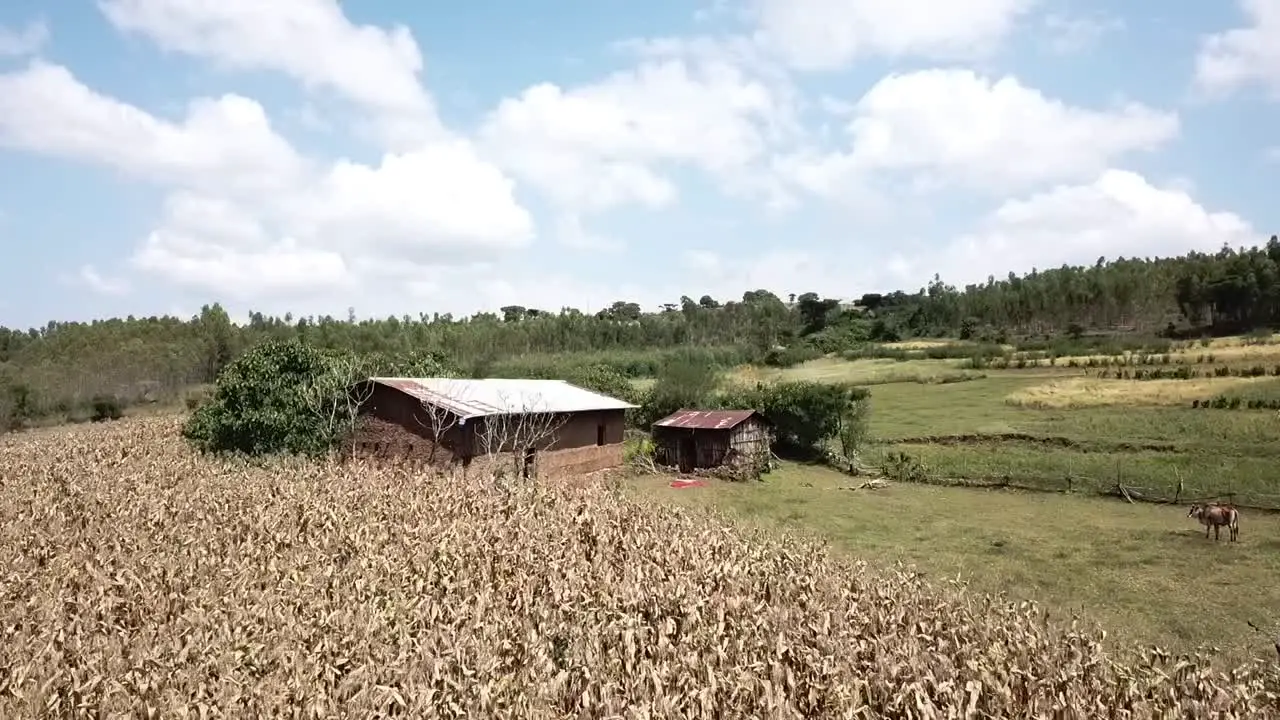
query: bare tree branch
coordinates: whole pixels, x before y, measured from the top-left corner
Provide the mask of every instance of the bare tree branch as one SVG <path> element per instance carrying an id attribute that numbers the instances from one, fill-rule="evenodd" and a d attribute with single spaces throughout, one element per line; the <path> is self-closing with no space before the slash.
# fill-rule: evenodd
<path id="1" fill-rule="evenodd" d="M 351 354 L 330 358 L 329 370 L 301 389 L 304 402 L 310 411 L 318 417 L 329 437 L 354 443 L 354 433 L 360 408 L 373 393 L 372 383 L 364 382 L 364 362 Z"/>
<path id="2" fill-rule="evenodd" d="M 440 403 L 434 403 L 428 400 L 421 400 L 420 405 L 422 416 L 415 415 L 414 420 L 425 430 L 432 444 L 428 460 L 433 466 L 438 458 L 437 454 L 442 447 L 450 453 L 450 460 L 457 456 L 459 448 L 450 442 L 450 433 L 461 426 L 459 414 Z M 455 401 L 462 399 L 459 394 L 450 394 L 447 399 Z"/>
<path id="3" fill-rule="evenodd" d="M 485 416 L 477 428 L 475 436 L 478 453 L 490 459 L 507 456 L 512 476 L 528 478 L 536 474 L 536 468 L 529 466 L 535 462 L 536 453 L 552 445 L 557 435 L 569 418 L 564 414 L 551 412 L 539 396 L 531 398 L 522 397 L 519 405 L 511 404 L 505 393 L 500 395 L 504 412 Z M 502 465 L 495 463 L 495 468 L 502 473 Z"/>

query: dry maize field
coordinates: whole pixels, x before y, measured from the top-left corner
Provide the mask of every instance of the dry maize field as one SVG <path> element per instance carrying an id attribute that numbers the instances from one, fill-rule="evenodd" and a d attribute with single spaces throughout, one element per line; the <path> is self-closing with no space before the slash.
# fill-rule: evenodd
<path id="1" fill-rule="evenodd" d="M 1113 655 L 1100 635 L 1028 605 L 971 594 L 959 586 L 932 586 L 908 569 L 875 570 L 797 537 L 735 527 L 717 516 L 628 501 L 610 483 L 503 486 L 490 480 L 430 478 L 407 469 L 280 460 L 255 463 L 201 459 L 177 440 L 178 419 L 157 418 L 0 437 L 0 718 L 143 717 L 438 718 L 1278 718 L 1280 680 L 1274 662 L 1219 669 L 1200 657 L 1172 657 L 1156 650 Z"/>

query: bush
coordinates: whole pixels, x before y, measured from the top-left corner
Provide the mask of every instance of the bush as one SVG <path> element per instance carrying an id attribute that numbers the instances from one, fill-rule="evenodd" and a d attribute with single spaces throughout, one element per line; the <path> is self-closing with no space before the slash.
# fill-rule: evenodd
<path id="1" fill-rule="evenodd" d="M 714 403 L 721 408 L 757 408 L 774 427 L 776 452 L 800 459 L 817 459 L 825 457 L 829 441 L 847 442 L 853 452 L 864 443 L 868 433 L 870 391 L 862 387 L 810 381 L 790 381 L 753 386 L 731 386 L 717 396 Z"/>
<path id="2" fill-rule="evenodd" d="M 255 346 L 227 365 L 219 375 L 212 397 L 194 411 L 184 427 L 183 435 L 203 452 L 233 452 L 255 455 L 282 453 L 317 455 L 328 451 L 351 430 L 359 405 L 349 392 L 356 381 L 375 375 L 427 377 L 452 374 L 440 354 L 414 352 L 400 357 L 380 354 L 362 356 L 336 351 L 323 351 L 298 340 L 268 342 Z"/>
<path id="3" fill-rule="evenodd" d="M 120 419 L 123 414 L 121 406 L 119 402 L 115 397 L 103 395 L 98 395 L 92 399 L 90 405 L 91 409 L 90 420 L 93 422 L 101 422 Z"/>
<path id="4" fill-rule="evenodd" d="M 331 364 L 320 350 L 295 340 L 268 342 L 252 348 L 228 364 L 219 375 L 212 399 L 193 413 L 182 433 L 201 450 L 208 452 L 240 452 L 253 455 L 275 453 L 319 454 L 330 448 L 335 441 L 333 430 L 308 402 L 307 391 L 331 375 Z"/>
<path id="5" fill-rule="evenodd" d="M 763 363 L 768 366 L 780 368 L 793 367 L 809 361 L 823 357 L 823 351 L 817 347 L 804 345 L 793 346 L 793 347 L 772 349 L 764 355 Z"/>
<path id="6" fill-rule="evenodd" d="M 206 386 L 201 386 L 188 390 L 183 396 L 183 401 L 186 408 L 190 411 L 194 411 L 206 404 L 210 401 L 213 395 L 213 388 Z"/>
<path id="7" fill-rule="evenodd" d="M 713 403 L 719 379 L 716 367 L 705 362 L 695 354 L 674 357 L 662 366 L 652 387 L 644 394 L 637 419 L 643 427 L 648 427 L 654 422 L 681 409 L 705 407 Z"/>
<path id="8" fill-rule="evenodd" d="M 566 380 L 571 383 L 593 391 L 633 403 L 637 403 L 643 399 L 630 379 L 613 367 L 605 364 L 592 365 L 569 374 Z"/>
<path id="9" fill-rule="evenodd" d="M 808 381 L 778 383 L 761 388 L 761 410 L 774 427 L 778 453 L 808 458 L 823 457 L 828 439 L 836 438 L 840 431 L 842 418 L 846 417 L 855 403 L 869 402 L 870 393 L 865 388 Z"/>

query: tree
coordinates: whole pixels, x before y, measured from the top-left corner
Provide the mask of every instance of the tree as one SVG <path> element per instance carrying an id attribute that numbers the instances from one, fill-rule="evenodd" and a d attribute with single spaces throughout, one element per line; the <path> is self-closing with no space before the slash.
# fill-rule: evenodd
<path id="1" fill-rule="evenodd" d="M 361 356 L 350 352 L 323 350 L 297 340 L 269 341 L 255 346 L 228 365 L 220 375 L 211 399 L 191 413 L 182 434 L 203 452 L 235 452 L 255 455 L 282 453 L 317 455 L 330 451 L 351 434 L 361 407 L 372 388 L 360 381 L 376 375 L 443 375 L 449 371 L 437 353 L 406 353 L 402 358 L 376 353 Z"/>
<path id="2" fill-rule="evenodd" d="M 803 325 L 802 334 L 809 335 L 819 332 L 827 326 L 830 315 L 839 305 L 839 299 L 821 299 L 816 293 L 808 292 L 799 296 L 797 303 L 797 308 Z"/>
<path id="3" fill-rule="evenodd" d="M 550 411 L 540 397 L 521 398 L 515 403 L 506 393 L 499 393 L 500 407 L 505 408 L 504 412 L 484 416 L 473 424 L 472 436 L 476 454 L 490 459 L 491 466 L 500 476 L 510 471 L 512 477 L 528 479 L 536 475 L 536 452 L 553 446 L 559 431 L 568 419 L 567 415 Z"/>
<path id="4" fill-rule="evenodd" d="M 642 399 L 639 419 L 642 426 L 646 426 L 680 409 L 704 407 L 710 403 L 719 384 L 719 377 L 715 367 L 690 355 L 673 357 L 660 368 L 653 384 Z"/>
<path id="5" fill-rule="evenodd" d="M 324 369 L 306 380 L 300 388 L 304 404 L 318 419 L 320 432 L 334 444 L 353 437 L 361 406 L 371 397 L 374 387 L 366 381 L 372 368 L 369 360 L 348 352 L 332 352 L 325 355 Z"/>
<path id="6" fill-rule="evenodd" d="M 182 433 L 201 450 L 209 452 L 238 452 L 253 455 L 284 452 L 313 455 L 327 451 L 337 439 L 331 423 L 314 410 L 310 391 L 332 373 L 328 359 L 321 351 L 297 341 L 265 343 L 251 349 L 229 364 L 219 376 L 213 399 L 192 413 Z"/>
<path id="7" fill-rule="evenodd" d="M 467 454 L 457 439 L 460 435 L 461 421 L 457 413 L 439 403 L 422 401 L 415 419 L 431 441 L 432 445 L 427 459 L 429 463 L 434 464 L 443 459 L 451 461 Z M 451 393 L 451 397 L 456 400 L 462 399 L 458 393 Z M 447 459 L 439 454 L 442 449 L 449 453 Z"/>
<path id="8" fill-rule="evenodd" d="M 850 473 L 856 473 L 859 466 L 860 454 L 870 436 L 870 394 L 850 393 L 848 397 L 848 403 L 839 417 L 836 435 L 842 462 Z"/>

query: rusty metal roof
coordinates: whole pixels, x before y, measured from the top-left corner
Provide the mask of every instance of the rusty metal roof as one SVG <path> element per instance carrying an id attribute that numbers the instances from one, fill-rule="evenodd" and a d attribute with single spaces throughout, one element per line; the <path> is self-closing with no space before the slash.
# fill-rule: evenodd
<path id="1" fill-rule="evenodd" d="M 756 410 L 700 410 L 682 409 L 654 423 L 655 426 L 674 428 L 693 429 L 710 429 L 723 430 L 735 427 L 747 419 L 757 414 Z"/>
<path id="2" fill-rule="evenodd" d="M 430 404 L 447 409 L 463 420 L 491 415 L 534 413 L 566 413 L 599 410 L 626 410 L 636 406 L 618 399 L 590 391 L 560 380 L 518 379 L 393 378 L 389 377 L 372 377 L 369 381 L 393 388 Z"/>

